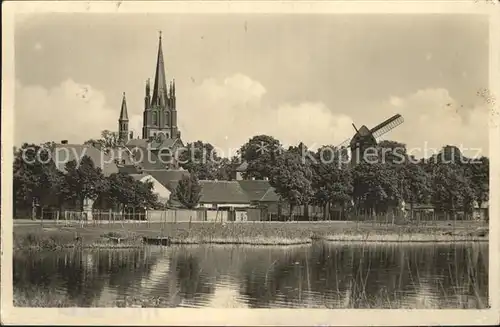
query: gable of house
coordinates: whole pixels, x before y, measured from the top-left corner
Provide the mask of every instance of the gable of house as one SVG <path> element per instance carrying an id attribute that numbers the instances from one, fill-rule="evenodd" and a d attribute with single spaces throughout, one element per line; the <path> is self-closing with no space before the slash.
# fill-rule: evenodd
<path id="1" fill-rule="evenodd" d="M 164 186 L 172 192 L 177 185 L 173 186 L 173 182 L 176 182 L 180 180 L 185 176 L 189 176 L 189 171 L 180 169 L 176 170 L 145 170 L 144 172 L 152 176 L 157 180 Z"/>
<path id="2" fill-rule="evenodd" d="M 128 175 L 130 176 L 136 180 L 145 183 L 150 181 L 153 185 L 153 193 L 157 194 L 158 198 L 158 200 L 162 203 L 167 203 L 170 197 L 171 193 L 172 192 L 168 189 L 152 176 L 148 174 L 132 174 Z"/>

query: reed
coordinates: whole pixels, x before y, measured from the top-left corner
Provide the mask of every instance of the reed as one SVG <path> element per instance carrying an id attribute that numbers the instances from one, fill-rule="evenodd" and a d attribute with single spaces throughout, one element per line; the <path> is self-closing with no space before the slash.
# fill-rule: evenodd
<path id="1" fill-rule="evenodd" d="M 13 305 L 16 307 L 43 308 L 62 308 L 81 307 L 81 305 L 74 300 L 65 295 L 52 290 L 48 290 L 40 291 L 39 289 L 35 290 L 23 289 L 24 290 L 14 289 L 13 298 Z M 139 307 L 140 308 L 167 308 L 176 307 L 175 296 L 169 297 L 149 297 L 127 296 L 123 296 L 105 304 L 106 307 L 129 308 Z M 102 306 L 95 303 L 93 307 Z"/>
<path id="2" fill-rule="evenodd" d="M 481 232 L 474 229 L 478 227 L 465 224 L 461 226 L 443 224 L 439 225 L 425 226 L 340 222 L 271 223 L 267 222 L 237 223 L 233 222 L 221 223 L 204 222 L 206 223 L 166 223 L 89 225 L 62 226 L 54 225 L 50 227 L 32 226 L 14 226 L 14 249 L 47 249 L 54 250 L 67 247 L 102 248 L 122 248 L 143 246 L 143 238 L 168 238 L 170 244 L 203 244 L 207 243 L 222 244 L 278 245 L 308 244 L 316 240 L 350 242 L 455 242 L 488 241 L 487 228 L 482 227 Z"/>

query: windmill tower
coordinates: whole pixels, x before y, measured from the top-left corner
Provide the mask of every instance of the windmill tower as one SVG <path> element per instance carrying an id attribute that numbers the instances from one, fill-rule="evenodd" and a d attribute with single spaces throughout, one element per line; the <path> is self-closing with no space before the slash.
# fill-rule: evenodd
<path id="1" fill-rule="evenodd" d="M 360 162 L 360 158 L 363 158 L 366 150 L 375 147 L 377 144 L 377 139 L 403 123 L 405 119 L 399 114 L 397 114 L 382 122 L 371 129 L 369 129 L 364 125 L 357 129 L 353 123 L 353 126 L 356 132 L 352 138 L 346 140 L 337 146 L 337 148 L 351 148 L 351 166 L 353 166 Z"/>

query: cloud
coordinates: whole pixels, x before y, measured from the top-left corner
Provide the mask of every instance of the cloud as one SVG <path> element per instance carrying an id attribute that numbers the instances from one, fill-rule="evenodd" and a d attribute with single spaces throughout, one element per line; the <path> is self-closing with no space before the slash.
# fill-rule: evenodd
<path id="1" fill-rule="evenodd" d="M 217 146 L 224 155 L 230 155 L 253 136 L 259 134 L 272 135 L 286 145 L 295 145 L 302 141 L 311 148 L 330 144 L 337 145 L 353 134 L 352 120 L 347 114 L 333 113 L 331 108 L 321 102 L 285 103 L 270 106 L 265 100 L 266 88 L 260 83 L 240 73 L 223 79 L 207 79 L 189 88 L 178 88 L 178 119 L 184 142 L 202 140 Z M 23 86 L 16 80 L 15 127 L 15 143 L 57 141 L 68 139 L 70 143 L 78 143 L 93 138 L 98 138 L 103 129 L 116 130 L 119 110 L 108 106 L 104 94 L 88 85 L 80 84 L 70 79 L 49 90 L 39 86 Z M 385 139 L 396 140 L 407 144 L 408 148 L 421 149 L 413 153 L 420 158 L 425 150 L 439 149 L 447 143 L 469 148 L 466 154 L 473 155 L 477 147 L 483 154 L 488 155 L 489 115 L 487 105 L 464 106 L 451 97 L 446 89 L 424 89 L 408 95 L 391 96 L 382 104 L 372 106 L 370 110 L 376 112 L 376 117 L 389 117 L 399 112 L 406 122 L 384 136 Z M 141 135 L 142 114 L 133 115 L 129 107 L 130 129 L 134 131 L 134 135 Z M 373 123 L 378 123 L 373 116 Z"/>
<path id="2" fill-rule="evenodd" d="M 103 129 L 117 130 L 118 110 L 107 107 L 104 94 L 88 85 L 81 84 L 69 79 L 54 88 L 46 89 L 40 86 L 24 86 L 17 80 L 16 84 L 14 118 L 14 136 L 15 144 L 19 145 L 25 142 L 32 143 L 40 143 L 50 141 L 58 142 L 66 138 L 71 143 L 80 143 L 92 138 L 98 138 Z M 128 115 L 132 125 L 136 125 L 140 117 Z"/>
<path id="3" fill-rule="evenodd" d="M 392 97 L 377 110 L 382 115 L 392 115 L 395 111 L 403 116 L 405 122 L 385 136 L 388 139 L 405 142 L 409 148 L 423 149 L 415 152 L 416 156 L 424 155 L 424 147 L 438 149 L 447 144 L 469 148 L 464 152 L 469 155 L 474 155 L 479 148 L 484 155 L 488 155 L 489 113 L 486 105 L 479 104 L 471 107 L 466 106 L 454 100 L 446 89 L 424 89 L 403 97 Z"/>
<path id="4" fill-rule="evenodd" d="M 343 114 L 335 114 L 324 104 L 320 102 L 311 102 L 295 104 L 285 103 L 275 106 L 271 106 L 262 101 L 267 91 L 263 85 L 247 76 L 240 74 L 236 74 L 221 80 L 206 79 L 183 95 L 182 90 L 178 90 L 178 97 L 182 99 L 182 108 L 178 108 L 180 128 L 185 142 L 195 141 L 199 139 L 216 145 L 226 156 L 230 149 L 237 149 L 254 135 L 263 134 L 274 136 L 286 145 L 296 145 L 301 141 L 312 148 L 326 144 L 336 144 L 344 140 L 345 136 L 352 133 L 351 118 Z"/>

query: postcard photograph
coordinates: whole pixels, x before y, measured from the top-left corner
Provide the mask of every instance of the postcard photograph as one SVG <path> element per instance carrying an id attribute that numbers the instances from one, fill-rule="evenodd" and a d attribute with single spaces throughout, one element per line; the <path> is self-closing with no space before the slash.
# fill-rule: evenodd
<path id="1" fill-rule="evenodd" d="M 280 309 L 289 309 L 288 324 L 307 324 L 307 309 L 315 309 L 335 325 L 335 312 L 367 314 L 372 310 L 399 312 L 410 308 L 432 313 L 447 311 L 451 319 L 472 316 L 478 324 L 498 305 L 491 290 L 497 267 L 489 246 L 498 231 L 498 194 L 491 181 L 498 181 L 498 111 L 491 79 L 498 74 L 498 60 L 492 60 L 492 9 L 475 12 L 389 12 L 353 12 L 307 12 L 308 6 L 289 7 L 288 11 L 267 10 L 228 10 L 204 13 L 204 9 L 175 11 L 132 2 L 110 3 L 103 10 L 66 5 L 69 10 L 13 12 L 9 45 L 11 49 L 10 102 L 2 104 L 2 293 L 9 291 L 9 310 L 91 309 L 100 307 L 109 319 L 120 319 L 113 308 L 129 308 L 130 313 L 148 309 L 192 310 L 181 318 L 187 323 L 203 322 L 203 309 L 216 309 L 233 322 L 263 310 L 279 324 Z M 289 321 L 300 311 L 304 321 Z M 427 318 L 414 310 L 413 317 Z"/>

